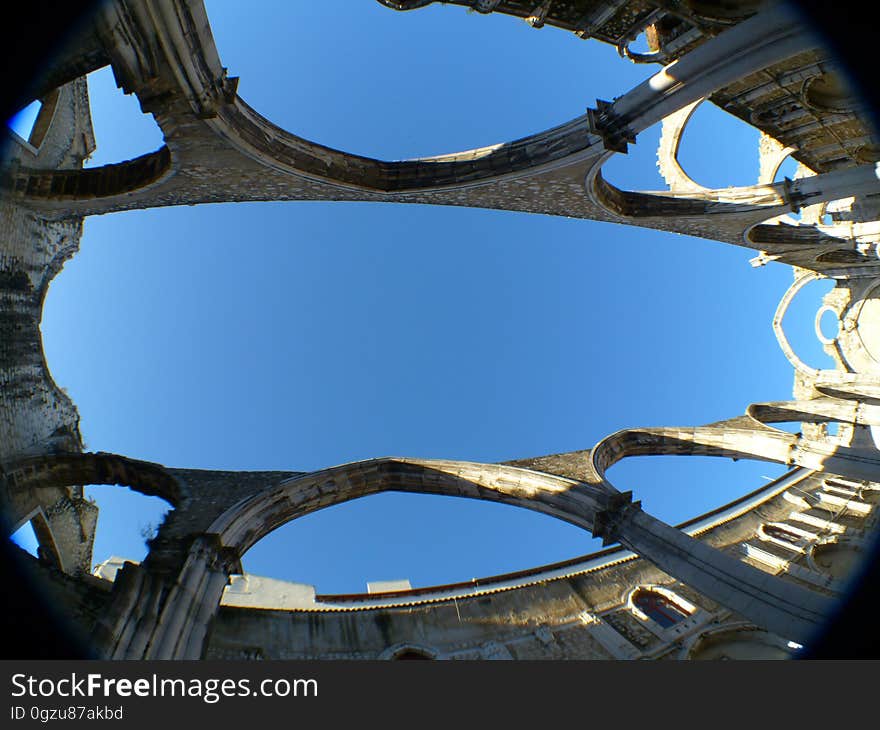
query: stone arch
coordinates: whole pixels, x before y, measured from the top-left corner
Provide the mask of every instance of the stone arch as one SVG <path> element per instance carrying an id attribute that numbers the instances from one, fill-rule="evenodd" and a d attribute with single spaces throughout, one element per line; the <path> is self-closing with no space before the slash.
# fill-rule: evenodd
<path id="1" fill-rule="evenodd" d="M 459 592 L 502 581 L 519 580 L 573 562 L 598 549 L 598 541 L 584 533 L 583 529 L 535 510 L 519 508 L 495 501 L 396 491 L 387 491 L 353 499 L 301 516 L 263 536 L 241 558 L 243 571 L 247 576 L 293 584 L 311 584 L 319 602 L 341 596 L 395 601 L 412 592 L 422 595 L 445 591 Z M 306 550 L 309 558 L 279 565 L 276 556 L 299 554 Z M 492 524 L 491 539 L 482 527 Z M 457 533 L 450 542 L 450 529 Z"/>
<path id="2" fill-rule="evenodd" d="M 237 96 L 233 103 L 222 106 L 215 122 L 232 145 L 245 154 L 268 166 L 311 178 L 361 190 L 387 192 L 415 191 L 489 181 L 505 175 L 530 173 L 534 167 L 564 160 L 569 163 L 571 154 L 580 154 L 595 157 L 598 153 L 588 132 L 586 116 L 577 117 L 558 126 L 517 140 L 459 152 L 404 161 L 384 161 L 335 149 L 310 141 L 288 132 L 262 116 Z"/>
<path id="3" fill-rule="evenodd" d="M 665 630 L 689 618 L 699 610 L 696 606 L 665 587 L 651 584 L 638 586 L 629 592 L 626 602 L 627 608 L 642 621 L 648 621 Z"/>
<path id="4" fill-rule="evenodd" d="M 829 69 L 823 74 L 805 79 L 802 86 L 800 96 L 804 104 L 810 108 L 820 112 L 844 113 L 852 111 L 859 103 L 857 94 L 852 90 L 851 85 L 843 75 L 835 69 Z"/>
<path id="5" fill-rule="evenodd" d="M 849 238 L 838 237 L 832 234 L 837 229 L 833 226 L 797 225 L 790 223 L 775 223 L 759 222 L 745 228 L 742 237 L 743 243 L 752 248 L 759 249 L 767 255 L 758 260 L 763 263 L 785 256 L 787 261 L 808 269 L 819 271 L 829 270 L 829 275 L 837 275 L 845 265 L 832 259 L 843 258 L 852 259 L 851 253 L 860 253 L 852 250 L 852 242 Z M 848 265 L 872 263 L 869 256 L 861 255 L 855 260 L 850 260 Z"/>
<path id="6" fill-rule="evenodd" d="M 779 546 L 787 550 L 799 553 L 806 552 L 803 543 L 810 540 L 810 533 L 800 529 L 784 523 L 774 522 L 760 524 L 757 532 L 759 539 Z"/>
<path id="7" fill-rule="evenodd" d="M 56 501 L 46 508 L 45 517 L 47 524 L 54 524 L 58 540 L 53 540 L 56 546 L 54 553 L 62 570 L 70 573 L 91 570 L 92 552 L 97 524 L 97 506 L 83 497 L 83 485 L 112 485 L 129 488 L 142 495 L 160 498 L 175 509 L 185 501 L 182 485 L 161 466 L 111 454 L 79 453 L 27 458 L 7 463 L 0 482 L 15 503 L 40 505 L 48 490 L 56 490 Z M 40 542 L 49 545 L 49 533 L 44 530 Z"/>
<path id="8" fill-rule="evenodd" d="M 828 598 L 776 578 L 768 579 L 767 574 L 680 533 L 643 512 L 635 504 L 625 504 L 597 515 L 594 533 L 604 538 L 606 544 L 616 541 L 649 560 L 662 570 L 723 605 L 744 615 L 758 624 L 792 638 L 802 640 L 813 635 L 831 609 Z M 789 434 L 764 427 L 752 418 L 747 417 L 696 428 L 628 429 L 611 435 L 597 444 L 590 454 L 589 465 L 596 479 L 611 491 L 616 489 L 605 479 L 605 471 L 621 459 L 636 455 L 692 455 L 758 459 L 790 464 L 808 462 L 810 468 L 821 468 L 827 463 L 836 467 L 838 462 L 854 471 L 863 467 L 860 457 L 836 457 L 834 450 L 824 451 L 820 445 L 810 445 L 793 463 L 791 446 L 798 441 Z M 631 494 L 617 492 L 619 500 L 630 500 Z M 721 585 L 736 586 L 736 590 L 719 589 Z M 669 550 L 673 544 L 677 545 L 675 553 Z"/>
<path id="9" fill-rule="evenodd" d="M 623 459 L 634 456 L 665 455 L 689 455 L 763 459 L 771 461 L 777 460 L 771 454 L 775 441 L 788 440 L 789 434 L 782 432 L 775 433 L 770 429 L 761 429 L 759 422 L 743 423 L 684 428 L 660 428 L 626 429 L 613 433 L 598 443 L 592 450 L 589 458 L 591 467 L 597 477 L 614 490 L 605 478 L 605 473 L 612 466 Z M 734 444 L 737 431 L 744 437 L 743 450 L 739 450 Z M 766 441 L 762 445 L 767 454 L 760 453 L 761 449 L 751 448 L 757 441 Z"/>
<path id="10" fill-rule="evenodd" d="M 707 188 L 693 180 L 682 166 L 678 158 L 681 142 L 689 121 L 698 108 L 706 99 L 700 99 L 688 105 L 668 116 L 662 121 L 662 131 L 659 146 L 657 152 L 657 163 L 662 176 L 673 191 L 695 190 L 706 190 Z"/>
<path id="11" fill-rule="evenodd" d="M 844 315 L 838 314 L 842 327 L 847 333 L 847 344 L 856 345 L 864 356 L 868 363 L 876 366 L 880 365 L 880 338 L 873 337 L 873 330 L 867 327 L 865 332 L 858 325 L 863 314 L 868 321 L 875 310 L 880 309 L 880 282 L 872 282 L 851 305 Z M 837 338 L 841 337 L 840 331 Z"/>
<path id="12" fill-rule="evenodd" d="M 663 120 L 661 138 L 657 153 L 658 167 L 674 191 L 722 189 L 726 187 L 772 184 L 774 180 L 762 180 L 756 177 L 755 153 L 759 145 L 756 129 L 720 105 L 703 98 L 687 106 Z M 707 157 L 697 152 L 718 134 L 725 137 L 725 156 L 738 159 L 738 164 L 732 169 L 728 164 L 703 167 Z"/>
<path id="13" fill-rule="evenodd" d="M 433 0 L 376 0 L 382 5 L 393 10 L 400 11 L 407 11 L 421 8 L 431 4 L 435 1 Z"/>
<path id="14" fill-rule="evenodd" d="M 408 642 L 393 645 L 384 650 L 377 658 L 380 660 L 435 660 L 441 658 L 441 652 L 432 647 L 418 643 Z"/>
<path id="15" fill-rule="evenodd" d="M 193 658 L 201 656 L 210 621 L 217 611 L 230 574 L 240 570 L 240 556 L 266 534 L 297 517 L 346 500 L 390 490 L 421 492 L 499 501 L 540 511 L 591 531 L 595 514 L 606 506 L 612 496 L 599 487 L 574 480 L 508 466 L 458 462 L 383 458 L 349 464 L 289 479 L 234 504 L 212 523 L 207 532 L 194 538 L 172 579 L 137 570 L 121 573 L 119 585 L 119 609 L 106 617 L 102 630 L 103 653 L 109 658 Z M 149 606 L 162 605 L 162 609 L 145 616 Z M 131 616 L 128 607 L 132 603 L 140 608 Z"/>
<path id="16" fill-rule="evenodd" d="M 862 546 L 858 540 L 840 535 L 835 535 L 819 541 L 811 547 L 807 554 L 807 562 L 813 570 L 844 582 L 851 578 L 857 571 L 863 556 Z"/>
<path id="17" fill-rule="evenodd" d="M 172 171 L 172 157 L 168 147 L 163 145 L 160 149 L 125 162 L 93 168 L 45 171 L 21 168 L 11 182 L 13 193 L 33 199 L 64 201 L 72 201 L 114 197 L 146 189 L 162 181 Z"/>
<path id="18" fill-rule="evenodd" d="M 680 197 L 622 190 L 605 180 L 601 172 L 601 164 L 596 164 L 585 177 L 585 189 L 590 200 L 610 214 L 618 218 L 628 219 L 673 216 L 687 216 L 696 217 L 709 213 L 707 201 L 696 197 L 697 191 L 693 192 L 694 197 Z"/>
<path id="19" fill-rule="evenodd" d="M 763 420 L 791 421 L 794 415 L 810 422 L 829 421 L 847 421 L 845 407 L 835 403 L 827 404 L 828 408 L 807 409 L 799 402 L 779 404 L 778 415 L 763 415 L 761 420 L 750 415 L 728 421 L 699 427 L 630 429 L 617 432 L 599 442 L 590 454 L 591 465 L 598 477 L 609 490 L 617 491 L 604 477 L 605 471 L 624 457 L 642 455 L 688 455 L 752 459 L 802 467 L 855 480 L 873 479 L 880 461 L 873 451 L 806 438 L 764 425 Z M 771 410 L 776 404 L 756 404 Z"/>
<path id="20" fill-rule="evenodd" d="M 824 345 L 834 345 L 838 339 L 842 325 L 840 312 L 835 308 L 827 304 L 823 304 L 816 313 L 814 324 L 815 333 L 818 340 Z M 824 333 L 822 329 L 822 318 L 827 313 L 834 315 L 834 323 L 837 327 L 837 331 L 833 336 L 829 336 Z"/>
<path id="21" fill-rule="evenodd" d="M 819 374 L 819 370 L 805 364 L 795 352 L 789 341 L 784 329 L 783 320 L 795 296 L 808 284 L 828 278 L 817 272 L 812 272 L 798 278 L 789 288 L 782 297 L 772 320 L 773 330 L 778 343 L 786 358 L 797 371 L 812 378 Z M 816 327 L 818 332 L 818 316 L 817 314 Z M 841 313 L 836 312 L 839 318 Z"/>
<path id="22" fill-rule="evenodd" d="M 797 423 L 817 424 L 822 423 L 864 424 L 873 423 L 876 418 L 872 409 L 867 409 L 863 414 L 852 401 L 840 400 L 829 398 L 817 398 L 812 400 L 802 401 L 788 401 L 751 404 L 747 410 L 747 417 L 766 429 L 782 433 L 785 429 L 776 427 L 776 424 Z"/>
<path id="23" fill-rule="evenodd" d="M 736 216 L 735 220 L 745 228 L 744 241 L 748 243 L 762 243 L 755 236 L 766 228 L 780 228 L 773 225 L 759 225 L 764 221 L 775 219 L 787 211 L 849 196 L 875 186 L 876 179 L 872 165 L 864 165 L 846 170 L 829 172 L 779 183 L 712 189 L 687 189 L 678 194 L 673 193 L 662 194 L 621 190 L 603 178 L 600 167 L 611 153 L 606 153 L 584 176 L 584 190 L 592 202 L 617 218 L 630 219 L 682 216 L 686 217 L 723 216 Z M 844 241 L 826 234 L 812 226 L 804 226 L 810 239 L 827 238 L 836 245 L 846 245 Z M 793 240 L 783 239 L 790 249 Z M 798 226 L 786 226 L 786 229 L 798 230 Z M 837 230 L 832 226 L 826 228 Z"/>
<path id="24" fill-rule="evenodd" d="M 41 105 L 29 135 L 25 141 L 32 148 L 38 152 L 52 124 L 58 105 L 60 91 L 56 88 L 39 100 Z"/>
<path id="25" fill-rule="evenodd" d="M 762 184 L 771 184 L 776 181 L 777 176 L 783 164 L 791 158 L 792 153 L 796 151 L 793 147 L 786 147 L 775 139 L 766 134 L 762 134 L 761 140 L 759 144 L 761 151 L 761 168 L 759 174 L 758 182 Z"/>
<path id="26" fill-rule="evenodd" d="M 535 510 L 592 531 L 595 514 L 605 508 L 612 495 L 603 488 L 570 479 L 508 466 L 449 461 L 382 458 L 327 469 L 283 482 L 276 488 L 265 491 L 235 505 L 215 521 L 208 532 L 216 536 L 222 546 L 240 556 L 269 532 L 298 517 L 318 509 L 359 497 L 386 491 L 406 491 L 491 500 Z"/>
<path id="27" fill-rule="evenodd" d="M 30 522 L 35 536 L 37 540 L 38 548 L 46 559 L 60 569 L 63 569 L 64 562 L 52 529 L 42 506 L 38 506 L 27 515 L 12 526 L 10 533 L 13 534 L 28 522 Z"/>
<path id="28" fill-rule="evenodd" d="M 688 642 L 682 649 L 681 658 L 693 660 L 749 659 L 787 659 L 791 657 L 793 647 L 784 639 L 755 625 L 744 622 L 732 622 L 715 627 L 701 633 Z"/>
<path id="29" fill-rule="evenodd" d="M 95 453 L 56 455 L 23 459 L 7 465 L 2 479 L 11 492 L 36 488 L 77 486 L 88 484 L 121 485 L 148 496 L 160 497 L 176 508 L 185 499 L 179 481 L 159 465 L 101 452 Z"/>

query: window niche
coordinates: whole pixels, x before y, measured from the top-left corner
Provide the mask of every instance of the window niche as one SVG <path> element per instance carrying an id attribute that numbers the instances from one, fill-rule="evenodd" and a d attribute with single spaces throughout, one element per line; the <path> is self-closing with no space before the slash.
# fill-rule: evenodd
<path id="1" fill-rule="evenodd" d="M 697 611 L 696 607 L 667 590 L 656 587 L 639 587 L 630 595 L 630 607 L 636 615 L 643 620 L 651 621 L 663 629 L 669 629 L 674 627 L 687 619 Z"/>

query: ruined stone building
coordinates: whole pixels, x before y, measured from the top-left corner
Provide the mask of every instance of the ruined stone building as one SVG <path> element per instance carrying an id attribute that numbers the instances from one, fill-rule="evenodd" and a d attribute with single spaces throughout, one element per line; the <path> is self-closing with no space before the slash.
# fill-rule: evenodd
<path id="1" fill-rule="evenodd" d="M 865 108 L 846 82 L 836 58 L 788 7 L 753 0 L 453 0 L 479 13 L 504 13 L 616 47 L 633 62 L 644 63 L 647 80 L 560 126 L 506 144 L 439 157 L 387 163 L 331 149 L 287 133 L 244 103 L 224 67 L 201 0 L 113 0 L 100 7 L 32 80 L 42 110 L 28 141 L 9 136 L 0 171 L 0 492 L 9 532 L 30 521 L 40 542 L 40 559 L 22 556 L 27 568 L 96 656 L 112 658 L 652 658 L 785 657 L 811 637 L 835 611 L 855 567 L 874 541 L 880 500 L 880 457 L 873 428 L 880 425 L 880 216 L 879 145 Z M 794 372 L 790 401 L 744 404 L 744 413 L 706 426 L 627 428 L 579 451 L 493 464 L 383 457 L 313 472 L 218 472 L 147 463 L 116 454 L 84 451 L 76 406 L 52 380 L 43 355 L 40 322 L 46 287 L 77 250 L 84 217 L 158 206 L 265 200 L 331 200 L 442 204 L 567 216 L 684 233 L 753 250 L 752 265 L 789 265 L 795 278 L 773 319 L 776 336 Z M 240 558 L 257 541 L 284 523 L 322 507 L 388 490 L 472 497 L 519 506 L 568 521 L 605 540 L 605 550 L 565 562 L 455 585 L 332 597 L 242 574 Z M 660 522 L 605 477 L 607 468 L 628 456 L 663 454 L 759 459 L 788 466 L 785 475 L 679 528 Z M 699 103 L 712 103 L 761 130 L 761 176 L 752 186 L 709 189 L 689 178 L 677 161 L 678 146 L 691 114 Z M 82 496 L 88 484 L 120 485 L 166 499 L 173 507 L 141 564 L 106 565 L 91 573 L 96 507 Z M 85 75 L 109 64 L 123 92 L 134 95 L 163 131 L 165 145 L 150 154 L 101 168 L 82 168 L 94 146 Z M 819 278 L 835 282 L 816 317 L 832 312 L 839 332 L 822 340 L 837 367 L 819 371 L 804 364 L 786 339 L 782 316 L 801 287 Z M 663 124 L 658 163 L 669 189 L 649 192 L 621 190 L 604 179 L 601 166 L 655 124 Z M 379 0 L 392 11 L 415 11 L 432 0 Z M 791 156 L 800 164 L 796 178 L 773 183 L 780 165 Z M 651 52 L 631 51 L 632 41 L 646 33 Z M 792 420 L 803 424 L 796 435 L 773 426 Z"/>

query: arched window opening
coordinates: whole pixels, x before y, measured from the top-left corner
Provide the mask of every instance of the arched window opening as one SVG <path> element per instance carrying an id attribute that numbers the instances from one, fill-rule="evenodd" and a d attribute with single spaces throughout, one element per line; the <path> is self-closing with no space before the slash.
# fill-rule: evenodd
<path id="1" fill-rule="evenodd" d="M 758 149 L 760 134 L 758 130 L 711 103 L 705 102 L 697 107 L 684 130 L 678 152 L 679 163 L 686 173 L 698 184 L 714 189 L 732 186 L 749 186 L 757 183 L 759 172 L 758 164 L 759 160 Z M 724 145 L 717 144 L 718 139 L 724 139 Z M 714 153 L 706 154 L 711 149 Z"/>
<path id="2" fill-rule="evenodd" d="M 807 105 L 820 112 L 843 113 L 851 111 L 858 103 L 858 96 L 853 90 L 848 80 L 841 74 L 835 71 L 830 71 L 820 76 L 812 78 L 805 82 L 802 94 Z"/>
<path id="3" fill-rule="evenodd" d="M 32 523 L 29 519 L 10 536 L 11 541 L 24 551 L 27 552 L 35 557 L 39 557 L 39 543 Z"/>
<path id="4" fill-rule="evenodd" d="M 761 531 L 764 536 L 777 540 L 792 546 L 797 547 L 802 537 L 796 533 L 781 526 L 773 524 L 766 524 L 761 527 Z"/>
<path id="5" fill-rule="evenodd" d="M 823 484 L 822 490 L 848 498 L 858 498 L 859 490 L 859 486 L 855 484 L 847 484 L 836 480 L 826 479 Z"/>
<path id="6" fill-rule="evenodd" d="M 666 595 L 654 590 L 640 588 L 633 594 L 632 601 L 634 607 L 649 618 L 664 628 L 669 628 L 692 615 L 690 611 Z"/>
<path id="7" fill-rule="evenodd" d="M 657 124 L 639 134 L 636 145 L 630 145 L 626 154 L 616 154 L 606 161 L 602 168 L 602 175 L 605 180 L 624 191 L 666 191 L 667 185 L 657 167 L 656 160 L 661 131 L 661 126 Z"/>
<path id="8" fill-rule="evenodd" d="M 134 562 L 141 562 L 148 553 L 150 540 L 155 537 L 160 526 L 171 509 L 171 504 L 158 497 L 148 496 L 127 488 L 109 485 L 87 485 L 84 490 L 85 497 L 95 502 L 99 509 L 93 552 L 93 565 L 98 566 L 107 561 L 118 558 Z"/>
<path id="9" fill-rule="evenodd" d="M 7 121 L 7 126 L 19 137 L 25 141 L 30 142 L 30 138 L 39 115 L 42 105 L 40 101 L 36 100 L 27 105 Z"/>
<path id="10" fill-rule="evenodd" d="M 824 480 L 823 490 L 840 496 L 849 499 L 857 500 L 864 503 L 873 504 L 880 501 L 880 488 L 871 483 L 850 481 L 842 478 Z"/>
<path id="11" fill-rule="evenodd" d="M 607 470 L 607 478 L 620 491 L 632 491 L 634 500 L 641 501 L 643 509 L 663 521 L 673 525 L 679 525 L 716 510 L 767 484 L 785 473 L 787 469 L 784 465 L 744 458 L 735 462 L 729 458 L 671 455 L 627 457 Z M 708 416 L 705 421 L 713 420 Z"/>
<path id="12" fill-rule="evenodd" d="M 415 661 L 434 660 L 440 656 L 440 652 L 435 648 L 416 643 L 399 643 L 385 649 L 377 658 L 381 660 L 402 661 Z"/>
<path id="13" fill-rule="evenodd" d="M 392 659 L 396 661 L 415 660 L 431 660 L 435 658 L 426 653 L 415 649 L 405 649 L 393 656 Z"/>
<path id="14" fill-rule="evenodd" d="M 720 628 L 701 635 L 693 644 L 687 653 L 687 658 L 691 660 L 783 660 L 791 658 L 793 651 L 801 646 L 793 642 L 789 642 L 775 635 L 757 628 L 743 627 Z"/>
<path id="15" fill-rule="evenodd" d="M 820 313 L 816 323 L 817 327 L 817 334 L 828 343 L 832 342 L 838 337 L 840 329 L 840 322 L 836 312 L 829 308 L 823 308 Z"/>
<path id="16" fill-rule="evenodd" d="M 659 50 L 658 38 L 656 29 L 652 25 L 647 27 L 634 39 L 629 42 L 627 47 L 629 52 L 644 55 L 654 53 Z"/>
<path id="17" fill-rule="evenodd" d="M 835 478 L 824 479 L 824 486 L 841 488 L 854 491 L 861 489 L 866 486 L 866 482 L 858 482 L 845 479 L 841 477 L 835 477 Z"/>
<path id="18" fill-rule="evenodd" d="M 823 307 L 823 298 L 835 288 L 835 281 L 827 279 L 819 279 L 807 282 L 795 295 L 783 316 L 782 327 L 784 334 L 796 356 L 808 367 L 819 369 L 832 369 L 836 367 L 835 362 L 825 351 L 823 344 L 818 337 L 816 317 Z"/>
<path id="19" fill-rule="evenodd" d="M 58 552 L 53 533 L 42 510 L 38 510 L 10 536 L 10 540 L 21 549 L 33 556 L 52 565 L 61 568 L 62 559 Z"/>
<path id="20" fill-rule="evenodd" d="M 152 116 L 141 111 L 137 97 L 133 94 L 126 95 L 117 87 L 111 66 L 107 66 L 91 73 L 87 77 L 90 104 L 96 147 L 94 153 L 84 163 L 85 168 L 94 168 L 133 159 L 161 148 L 164 143 L 164 136 Z"/>
<path id="21" fill-rule="evenodd" d="M 416 589 L 448 584 L 469 583 L 474 579 L 531 569 L 550 563 L 570 559 L 601 549 L 601 542 L 580 528 L 531 510 L 477 500 L 433 495 L 389 492 L 357 499 L 309 514 L 281 526 L 254 545 L 242 558 L 243 571 L 251 575 L 316 587 L 317 595 L 367 594 L 367 585 L 390 575 L 406 580 Z M 406 586 L 402 579 L 393 585 Z"/>
<path id="22" fill-rule="evenodd" d="M 35 197 L 55 199 L 77 199 L 120 195 L 150 185 L 167 173 L 171 164 L 171 156 L 163 135 L 152 116 L 141 113 L 137 97 L 124 95 L 116 86 L 110 66 L 91 73 L 87 78 L 90 94 L 90 113 L 95 145 L 92 155 L 84 159 L 84 169 L 35 170 L 22 168 L 13 183 L 15 188 Z M 37 148 L 48 130 L 58 97 L 57 91 L 44 98 L 44 106 L 34 125 L 29 143 Z M 82 153 L 87 155 L 92 146 L 90 140 Z"/>
<path id="23" fill-rule="evenodd" d="M 793 156 L 788 156 L 779 166 L 775 174 L 773 181 L 775 183 L 783 182 L 784 179 L 794 180 L 799 170 L 799 163 Z"/>
<path id="24" fill-rule="evenodd" d="M 839 580 L 844 580 L 852 576 L 862 561 L 863 555 L 859 547 L 848 542 L 836 541 L 815 546 L 810 555 L 811 561 L 818 570 Z"/>

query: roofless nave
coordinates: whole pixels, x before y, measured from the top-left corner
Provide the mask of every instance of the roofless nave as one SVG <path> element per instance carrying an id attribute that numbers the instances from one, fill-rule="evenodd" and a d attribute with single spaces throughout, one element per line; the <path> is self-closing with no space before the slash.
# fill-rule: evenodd
<path id="1" fill-rule="evenodd" d="M 481 12 L 504 12 L 615 44 L 634 61 L 662 64 L 648 80 L 561 126 L 513 142 L 439 157 L 389 163 L 329 149 L 279 129 L 236 95 L 237 79 L 227 77 L 202 4 L 194 0 L 119 1 L 106 4 L 36 81 L 43 108 L 28 142 L 14 141 L 3 166 L 2 399 L 3 500 L 13 528 L 31 520 L 45 556 L 32 566 L 102 656 L 115 658 L 294 657 L 583 658 L 630 658 L 785 655 L 789 642 L 804 643 L 833 611 L 855 557 L 869 543 L 876 518 L 879 454 L 870 432 L 878 423 L 874 307 L 878 253 L 876 138 L 829 55 L 785 6 L 699 2 L 458 2 Z M 78 246 L 83 217 L 159 206 L 247 200 L 352 200 L 441 204 L 555 214 L 679 232 L 754 249 L 756 266 L 775 261 L 791 265 L 798 276 L 775 317 L 778 339 L 796 374 L 793 401 L 751 404 L 744 415 L 704 426 L 629 429 L 609 435 L 591 449 L 499 464 L 383 457 L 311 472 L 218 472 L 167 467 L 106 453 L 83 453 L 75 405 L 54 385 L 44 361 L 39 325 L 46 287 Z M 388 490 L 470 497 L 525 507 L 568 521 L 619 547 L 563 564 L 463 585 L 355 596 L 333 602 L 314 595 L 272 612 L 248 603 L 239 558 L 260 538 L 292 519 L 332 504 Z M 623 458 L 650 454 L 719 456 L 773 461 L 792 468 L 784 477 L 681 530 L 660 522 L 605 478 L 607 469 Z M 706 98 L 762 130 L 761 178 L 755 186 L 711 190 L 688 178 L 675 156 L 694 105 Z M 82 495 L 83 484 L 115 484 L 162 497 L 174 506 L 140 565 L 124 565 L 113 583 L 90 576 L 96 509 Z M 83 170 L 82 161 L 94 147 L 84 75 L 109 63 L 120 85 L 156 118 L 166 143 L 157 151 L 120 164 Z M 800 287 L 819 276 L 836 282 L 825 303 L 842 325 L 827 347 L 837 369 L 817 371 L 800 362 L 780 326 L 785 309 Z M 602 165 L 656 123 L 664 124 L 658 161 L 670 189 L 656 192 L 623 191 L 602 178 Z M 797 179 L 774 183 L 778 167 L 791 155 L 803 165 Z M 653 48 L 648 55 L 630 51 L 631 42 L 645 31 Z M 792 419 L 804 423 L 799 435 L 772 427 Z M 383 2 L 407 11 L 428 2 Z"/>

